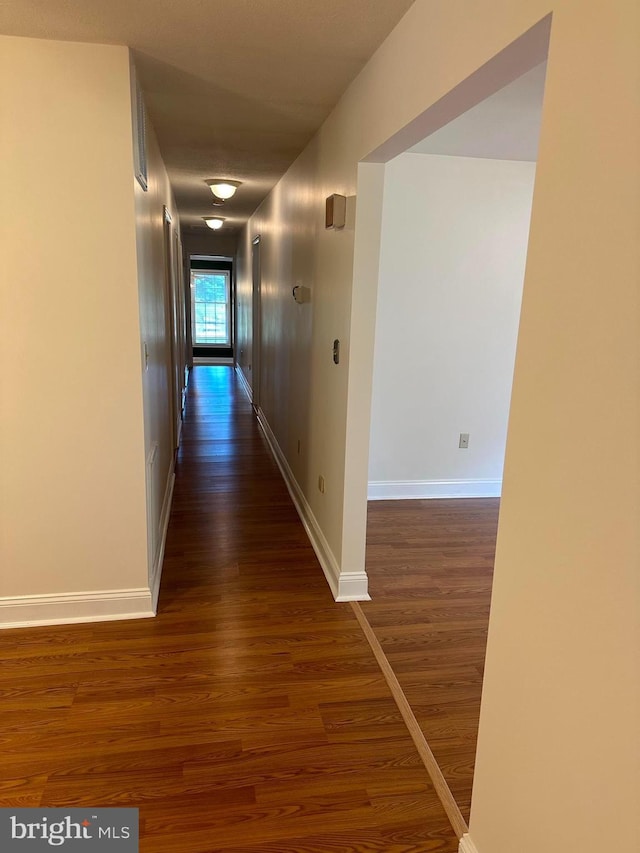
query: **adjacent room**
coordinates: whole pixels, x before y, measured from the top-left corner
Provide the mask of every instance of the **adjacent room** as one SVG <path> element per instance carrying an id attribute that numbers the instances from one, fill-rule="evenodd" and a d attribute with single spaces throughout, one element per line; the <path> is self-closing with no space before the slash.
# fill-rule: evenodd
<path id="1" fill-rule="evenodd" d="M 465 820 L 469 818 L 497 527 L 512 382 L 525 269 L 546 67 L 544 62 L 386 164 L 385 170 L 375 343 L 368 494 L 367 572 L 373 601 L 361 605 L 394 670 Z"/>

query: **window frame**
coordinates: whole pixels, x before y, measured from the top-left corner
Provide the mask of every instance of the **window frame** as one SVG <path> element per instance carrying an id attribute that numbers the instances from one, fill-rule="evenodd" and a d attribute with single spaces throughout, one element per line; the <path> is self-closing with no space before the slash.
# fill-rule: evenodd
<path id="1" fill-rule="evenodd" d="M 231 270 L 219 269 L 199 269 L 191 267 L 190 274 L 191 314 L 192 322 L 192 344 L 194 348 L 221 349 L 227 349 L 232 346 L 233 333 L 231 287 Z M 224 304 L 226 311 L 226 337 L 224 341 L 197 341 L 196 304 Z M 225 302 L 199 303 L 196 300 L 195 276 L 222 276 L 225 281 Z"/>
<path id="2" fill-rule="evenodd" d="M 189 342 L 193 358 L 207 358 L 211 357 L 233 359 L 234 355 L 236 335 L 235 274 L 235 267 L 234 260 L 230 257 L 224 257 L 190 254 L 187 272 L 189 276 L 187 280 L 190 284 L 190 270 L 203 270 L 210 271 L 225 270 L 229 272 L 231 277 L 231 330 L 232 342 L 230 346 L 226 347 L 208 344 L 195 346 L 192 339 L 191 291 L 189 286 L 189 291 L 186 295 L 187 302 Z"/>

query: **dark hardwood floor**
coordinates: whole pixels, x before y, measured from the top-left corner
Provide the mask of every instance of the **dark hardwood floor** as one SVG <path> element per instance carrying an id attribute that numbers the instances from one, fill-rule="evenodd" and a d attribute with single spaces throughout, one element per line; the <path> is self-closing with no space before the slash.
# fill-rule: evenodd
<path id="1" fill-rule="evenodd" d="M 0 806 L 139 806 L 143 853 L 400 853 L 455 853 L 458 844 L 368 645 L 349 605 L 335 605 L 280 476 L 230 367 L 196 367 L 191 379 L 157 619 L 13 630 L 1 633 Z M 420 646 L 419 630 L 407 627 L 408 651 Z M 479 678 L 476 664 L 464 664 L 464 682 Z M 476 637 L 468 645 L 478 652 Z"/>
<path id="2" fill-rule="evenodd" d="M 469 816 L 487 634 L 499 504 L 499 499 L 436 500 L 370 502 L 368 515 L 367 566 L 372 601 L 363 603 L 361 607 L 388 659 L 462 813 L 468 823 Z"/>

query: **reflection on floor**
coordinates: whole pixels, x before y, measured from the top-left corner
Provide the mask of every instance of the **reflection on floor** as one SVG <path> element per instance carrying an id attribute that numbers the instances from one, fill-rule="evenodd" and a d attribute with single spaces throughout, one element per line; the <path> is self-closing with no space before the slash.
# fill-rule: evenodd
<path id="1" fill-rule="evenodd" d="M 2 703 L 1 806 L 131 806 L 140 808 L 143 853 L 456 853 L 457 841 L 349 604 L 335 604 L 247 401 L 230 367 L 196 367 L 191 378 L 164 568 L 159 613 L 154 619 L 3 631 L 0 688 Z"/>
<path id="2" fill-rule="evenodd" d="M 389 661 L 464 817 L 469 816 L 496 539 L 499 499 L 475 499 L 369 502 L 367 564 L 372 601 L 361 605 Z"/>

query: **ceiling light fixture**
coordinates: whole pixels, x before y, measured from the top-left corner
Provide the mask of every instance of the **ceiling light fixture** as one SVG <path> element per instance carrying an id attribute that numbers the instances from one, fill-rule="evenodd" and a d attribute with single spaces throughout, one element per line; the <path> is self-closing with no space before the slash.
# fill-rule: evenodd
<path id="1" fill-rule="evenodd" d="M 207 180 L 206 183 L 209 187 L 212 193 L 219 198 L 224 199 L 230 199 L 234 194 L 242 182 L 218 178 L 216 179 Z"/>
<path id="2" fill-rule="evenodd" d="M 208 227 L 214 230 L 218 230 L 224 225 L 225 219 L 221 217 L 202 217 Z"/>

